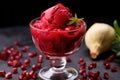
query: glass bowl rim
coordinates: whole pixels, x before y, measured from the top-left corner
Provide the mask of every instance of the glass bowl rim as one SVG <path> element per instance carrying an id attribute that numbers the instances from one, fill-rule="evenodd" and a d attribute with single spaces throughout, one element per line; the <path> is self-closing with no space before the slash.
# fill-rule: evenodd
<path id="1" fill-rule="evenodd" d="M 40 18 L 38 17 L 33 19 L 29 22 L 29 23 L 30 28 L 32 28 L 36 30 L 44 32 L 49 32 L 47 31 L 52 32 L 56 32 L 57 31 L 58 33 L 58 30 L 54 31 L 56 30 L 45 30 L 34 27 L 32 24 L 35 20 L 40 20 Z M 83 29 L 80 27 L 72 30 L 60 30 L 63 32 L 72 32 Z M 85 31 L 87 26 L 85 21 L 84 20 L 80 20 L 85 24 L 83 24 L 84 26 Z M 57 29 L 57 28 L 56 27 L 56 29 Z"/>

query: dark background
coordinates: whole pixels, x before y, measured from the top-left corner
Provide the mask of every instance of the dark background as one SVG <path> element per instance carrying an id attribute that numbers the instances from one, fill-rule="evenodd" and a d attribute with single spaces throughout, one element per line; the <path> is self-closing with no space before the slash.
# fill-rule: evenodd
<path id="1" fill-rule="evenodd" d="M 113 24 L 113 20 L 117 19 L 120 24 L 119 6 L 119 2 L 114 0 L 107 0 L 105 3 L 105 0 L 104 1 L 100 0 L 90 1 L 92 0 L 1 0 L 0 3 L 1 7 L 0 5 L 0 28 L 10 27 L 20 25 L 28 25 L 31 19 L 32 20 L 34 18 L 39 17 L 42 12 L 48 8 L 51 7 L 56 4 L 60 2 L 61 3 L 62 3 L 67 7 L 69 7 L 72 13 L 77 13 L 78 17 L 84 17 L 86 22 L 88 26 L 88 27 L 95 22 L 104 22 L 108 23 L 112 25 Z"/>

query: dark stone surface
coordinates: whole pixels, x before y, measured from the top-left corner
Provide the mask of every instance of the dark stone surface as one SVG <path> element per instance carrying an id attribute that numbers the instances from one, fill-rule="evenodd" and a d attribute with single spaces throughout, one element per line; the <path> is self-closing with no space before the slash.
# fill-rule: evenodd
<path id="1" fill-rule="evenodd" d="M 13 45 L 13 43 L 15 40 L 19 40 L 21 45 L 18 49 L 21 50 L 24 45 L 28 45 L 30 47 L 29 51 L 23 53 L 22 51 L 23 57 L 21 60 L 22 63 L 24 59 L 28 58 L 28 53 L 31 52 L 35 51 L 39 53 L 39 52 L 35 47 L 32 41 L 31 36 L 29 29 L 29 27 L 27 26 L 15 26 L 11 28 L 7 27 L 9 28 L 0 29 L 0 51 L 2 51 L 2 49 L 6 46 Z M 83 58 L 85 61 L 87 66 L 92 62 L 93 62 L 93 61 L 97 63 L 97 68 L 96 68 L 91 71 L 100 71 L 100 75 L 102 79 L 102 80 L 106 80 L 103 77 L 103 73 L 106 72 L 110 73 L 109 74 L 109 79 L 107 80 L 119 80 L 120 78 L 120 63 L 118 63 L 115 59 L 112 63 L 111 61 L 111 67 L 114 66 L 118 67 L 118 72 L 116 72 L 112 73 L 110 70 L 106 70 L 104 64 L 103 66 L 103 61 L 109 56 L 108 54 L 112 53 L 111 51 L 109 52 L 103 53 L 108 55 L 101 55 L 97 60 L 93 60 L 90 58 L 89 51 L 86 47 L 84 43 L 84 40 L 80 47 L 79 51 L 78 51 L 74 54 L 69 56 L 72 60 L 72 62 L 71 63 L 67 63 L 67 66 L 71 66 L 75 68 L 79 71 L 80 64 L 79 66 L 78 62 L 79 58 Z M 7 65 L 7 61 L 0 60 L 0 71 L 3 70 L 5 70 L 7 72 L 11 71 L 12 67 L 8 67 Z M 12 79 L 7 79 L 0 77 L 0 80 L 19 80 L 18 77 L 19 73 L 20 75 L 22 71 L 20 67 L 18 67 L 18 73 L 12 75 Z M 33 58 L 29 58 L 31 59 L 31 63 L 30 65 L 38 63 L 37 62 L 37 57 Z M 48 63 L 49 63 L 44 56 L 43 64 L 42 62 L 42 67 L 49 65 Z M 81 77 L 83 76 L 79 74 L 78 78 L 76 79 L 74 80 L 76 80 Z M 31 65 L 27 70 L 30 71 L 31 69 Z M 88 72 L 88 70 L 86 66 L 86 72 Z M 38 69 L 37 72 L 39 71 Z M 37 79 L 40 80 L 42 79 Z"/>

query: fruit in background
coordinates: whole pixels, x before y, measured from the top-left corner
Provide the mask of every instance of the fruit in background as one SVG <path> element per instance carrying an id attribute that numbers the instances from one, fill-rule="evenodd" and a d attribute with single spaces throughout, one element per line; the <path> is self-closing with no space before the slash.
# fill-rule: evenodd
<path id="1" fill-rule="evenodd" d="M 87 47 L 90 51 L 91 58 L 95 59 L 102 53 L 107 51 L 111 48 L 113 40 L 115 40 L 115 32 L 114 28 L 110 25 L 105 23 L 94 23 L 88 30 L 85 35 L 85 43 Z"/>

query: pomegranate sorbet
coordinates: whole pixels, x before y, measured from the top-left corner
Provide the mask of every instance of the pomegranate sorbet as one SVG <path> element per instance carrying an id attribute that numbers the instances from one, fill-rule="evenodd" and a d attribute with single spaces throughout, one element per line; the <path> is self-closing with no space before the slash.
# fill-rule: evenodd
<path id="1" fill-rule="evenodd" d="M 49 56 L 65 56 L 71 54 L 70 52 L 77 49 L 80 45 L 81 41 L 83 38 L 84 32 L 85 34 L 85 29 L 86 25 L 84 21 L 82 19 L 78 19 L 76 14 L 74 18 L 71 12 L 70 14 L 70 12 L 69 8 L 62 6 L 64 5 L 60 3 L 56 5 L 50 8 L 49 8 L 42 13 L 39 17 L 31 21 L 31 32 L 33 40 L 37 48 L 45 54 Z"/>

